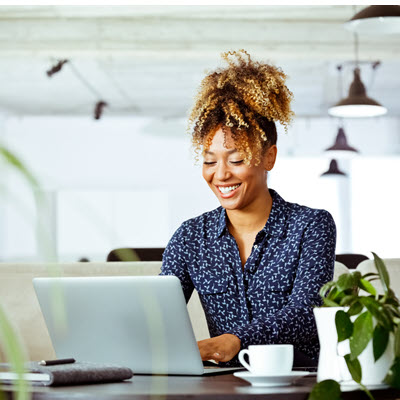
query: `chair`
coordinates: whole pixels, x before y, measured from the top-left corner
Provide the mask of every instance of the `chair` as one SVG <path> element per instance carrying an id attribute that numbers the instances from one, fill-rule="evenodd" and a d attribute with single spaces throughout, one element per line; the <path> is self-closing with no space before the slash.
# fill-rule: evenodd
<path id="1" fill-rule="evenodd" d="M 107 256 L 106 262 L 125 261 L 162 261 L 162 256 L 165 248 L 118 248 L 111 251 Z"/>
<path id="2" fill-rule="evenodd" d="M 350 254 L 337 254 L 336 257 L 336 261 L 340 262 L 345 265 L 350 269 L 355 269 L 362 261 L 370 259 L 368 257 L 362 254 L 354 254 L 348 253 Z"/>
<path id="3" fill-rule="evenodd" d="M 390 286 L 395 293 L 397 297 L 400 297 L 400 258 L 393 258 L 391 259 L 383 259 L 389 275 L 390 279 Z M 377 273 L 375 265 L 374 260 L 369 259 L 362 262 L 357 266 L 356 270 L 360 272 L 363 275 L 367 273 L 372 272 Z M 383 290 L 380 280 L 376 280 L 371 282 L 378 292 L 378 293 L 383 294 Z"/>

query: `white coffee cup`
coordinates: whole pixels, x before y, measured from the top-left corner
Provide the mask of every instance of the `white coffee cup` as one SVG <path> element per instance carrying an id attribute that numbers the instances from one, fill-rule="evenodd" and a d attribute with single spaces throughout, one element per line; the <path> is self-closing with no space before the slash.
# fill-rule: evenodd
<path id="1" fill-rule="evenodd" d="M 268 376 L 289 375 L 292 369 L 294 356 L 293 345 L 289 344 L 273 344 L 269 345 L 251 345 L 246 349 L 240 351 L 238 356 L 240 363 L 254 375 L 264 375 Z M 249 359 L 249 363 L 246 362 L 244 358 L 247 353 Z"/>

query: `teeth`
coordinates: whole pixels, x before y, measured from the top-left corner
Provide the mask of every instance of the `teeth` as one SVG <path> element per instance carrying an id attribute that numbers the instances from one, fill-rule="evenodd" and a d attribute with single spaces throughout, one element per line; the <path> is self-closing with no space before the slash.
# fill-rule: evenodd
<path id="1" fill-rule="evenodd" d="M 228 187 L 218 187 L 221 192 L 221 193 L 226 194 L 234 190 L 240 186 L 240 184 L 237 185 Z"/>

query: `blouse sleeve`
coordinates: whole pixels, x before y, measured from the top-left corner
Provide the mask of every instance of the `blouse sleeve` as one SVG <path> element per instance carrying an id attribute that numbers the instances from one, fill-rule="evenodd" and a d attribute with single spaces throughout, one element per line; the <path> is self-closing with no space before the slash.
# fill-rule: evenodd
<path id="1" fill-rule="evenodd" d="M 180 279 L 186 302 L 188 302 L 194 289 L 194 286 L 188 272 L 187 253 L 185 242 L 185 222 L 174 234 L 170 240 L 163 254 L 162 266 L 160 275 L 174 275 Z"/>
<path id="2" fill-rule="evenodd" d="M 246 349 L 249 345 L 258 344 L 291 343 L 295 345 L 308 342 L 311 337 L 317 336 L 312 306 L 321 305 L 321 299 L 319 295 L 319 291 L 323 284 L 333 279 L 336 239 L 336 229 L 334 221 L 329 212 L 321 210 L 318 216 L 309 223 L 304 233 L 300 255 L 300 259 L 292 291 L 285 306 L 277 312 L 262 319 L 256 319 L 250 323 L 227 332 L 236 335 L 241 341 L 241 347 Z"/>

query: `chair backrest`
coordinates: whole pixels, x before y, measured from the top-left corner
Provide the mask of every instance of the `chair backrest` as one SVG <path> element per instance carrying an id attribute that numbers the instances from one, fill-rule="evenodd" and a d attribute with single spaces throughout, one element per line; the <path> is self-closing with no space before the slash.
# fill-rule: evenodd
<path id="1" fill-rule="evenodd" d="M 162 256 L 165 248 L 119 248 L 111 251 L 107 256 L 107 262 L 126 261 L 162 261 Z"/>
<path id="2" fill-rule="evenodd" d="M 393 258 L 391 259 L 383 259 L 384 262 L 389 274 L 390 280 L 390 286 L 395 293 L 400 299 L 400 258 Z M 369 259 L 360 263 L 356 269 L 363 275 L 370 272 L 377 272 L 374 261 Z M 383 294 L 383 289 L 380 280 L 376 280 L 371 282 L 380 294 Z"/>
<path id="3" fill-rule="evenodd" d="M 350 269 L 355 269 L 362 261 L 370 259 L 368 257 L 362 254 L 355 254 L 349 253 L 347 254 L 337 254 L 336 257 L 336 261 L 340 262 Z"/>

